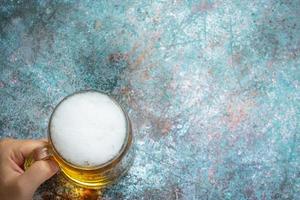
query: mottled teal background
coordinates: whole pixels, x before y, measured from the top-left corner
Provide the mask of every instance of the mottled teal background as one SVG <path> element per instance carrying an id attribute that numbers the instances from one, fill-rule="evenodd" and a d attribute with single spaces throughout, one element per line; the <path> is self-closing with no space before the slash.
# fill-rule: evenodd
<path id="1" fill-rule="evenodd" d="M 233 199 L 241 200 L 300 199 L 300 112 L 300 0 L 262 0 L 242 1 L 238 0 L 212 1 L 157 0 L 129 1 L 116 0 L 112 1 L 20 1 L 1 0 L 0 11 L 0 137 L 27 138 L 45 138 L 48 119 L 54 107 L 64 96 L 82 89 L 96 89 L 113 95 L 126 107 L 133 122 L 137 151 L 135 162 L 128 175 L 104 193 L 103 199 L 205 199 L 214 200 Z M 41 198 L 38 191 L 36 199 Z"/>

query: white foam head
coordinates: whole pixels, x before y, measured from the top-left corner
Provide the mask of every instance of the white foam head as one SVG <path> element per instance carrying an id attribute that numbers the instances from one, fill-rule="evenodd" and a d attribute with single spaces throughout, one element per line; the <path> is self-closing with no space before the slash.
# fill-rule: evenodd
<path id="1" fill-rule="evenodd" d="M 106 95 L 98 92 L 90 91 L 78 93 L 71 96 L 64 100 L 55 110 L 52 116 L 49 128 L 53 145 L 58 153 L 67 161 L 77 166 L 90 167 L 101 165 L 113 159 L 121 150 L 126 137 L 126 118 L 121 108 L 110 98 Z"/>

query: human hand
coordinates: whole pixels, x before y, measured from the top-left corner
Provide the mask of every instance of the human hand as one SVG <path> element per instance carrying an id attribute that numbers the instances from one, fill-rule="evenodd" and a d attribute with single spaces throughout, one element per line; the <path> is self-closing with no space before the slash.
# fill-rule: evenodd
<path id="1" fill-rule="evenodd" d="M 31 200 L 36 189 L 45 181 L 54 175 L 58 170 L 58 166 L 54 161 L 50 160 L 41 160 L 35 161 L 25 172 L 23 166 L 25 160 L 36 148 L 40 148 L 48 144 L 42 140 L 24 140 L 4 139 L 0 141 L 0 194 L 1 200 Z"/>

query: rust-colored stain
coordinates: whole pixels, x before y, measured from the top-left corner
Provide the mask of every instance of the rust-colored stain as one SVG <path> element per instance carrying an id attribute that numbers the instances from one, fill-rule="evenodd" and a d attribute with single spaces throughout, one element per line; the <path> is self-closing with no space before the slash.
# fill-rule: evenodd
<path id="1" fill-rule="evenodd" d="M 83 188 L 74 184 L 66 179 L 62 174 L 59 173 L 53 177 L 49 180 L 46 182 L 47 187 L 43 187 L 44 185 L 41 186 L 41 190 L 40 194 L 43 200 L 75 200 L 73 199 L 80 200 L 101 200 L 102 198 L 101 193 L 102 195 L 102 190 L 95 190 Z"/>

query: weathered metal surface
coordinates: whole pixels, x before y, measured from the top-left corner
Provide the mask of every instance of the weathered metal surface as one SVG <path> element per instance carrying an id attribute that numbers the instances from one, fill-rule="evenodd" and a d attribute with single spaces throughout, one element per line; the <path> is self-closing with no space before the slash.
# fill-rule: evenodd
<path id="1" fill-rule="evenodd" d="M 126 107 L 133 122 L 137 152 L 135 163 L 127 176 L 105 191 L 97 198 L 110 199 L 267 199 L 300 199 L 300 138 L 299 134 L 300 66 L 300 2 L 296 0 L 241 1 L 237 0 L 217 1 L 33 1 L 1 1 L 0 10 L 0 110 L 0 137 L 39 138 L 46 136 L 47 123 L 54 106 L 66 95 L 82 89 L 97 89 L 113 95 Z M 65 182 L 55 177 L 37 192 L 35 199 L 71 198 L 77 190 L 68 188 Z"/>

